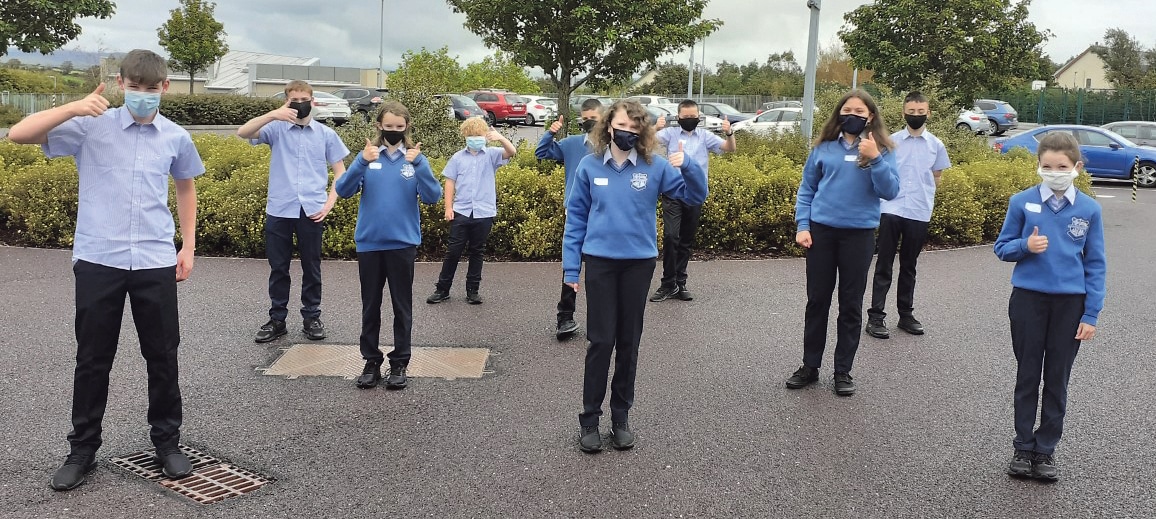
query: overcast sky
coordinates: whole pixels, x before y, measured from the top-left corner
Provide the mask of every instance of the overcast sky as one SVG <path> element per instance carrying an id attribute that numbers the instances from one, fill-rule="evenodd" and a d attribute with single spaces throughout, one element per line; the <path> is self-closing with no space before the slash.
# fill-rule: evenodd
<path id="1" fill-rule="evenodd" d="M 322 65 L 374 68 L 378 65 L 380 0 L 339 0 L 332 2 L 313 0 L 218 0 L 215 15 L 224 25 L 230 49 L 319 58 Z M 703 16 L 722 20 L 725 26 L 706 40 L 706 62 L 711 65 L 723 60 L 744 63 L 754 60 L 762 62 L 771 53 L 793 50 L 802 65 L 806 52 L 809 13 L 805 0 L 712 0 Z M 1097 42 L 1108 28 L 1121 27 L 1149 47 L 1156 47 L 1156 37 L 1149 31 L 1156 16 L 1156 0 L 1115 0 L 1093 4 L 1084 0 L 1035 0 L 1031 6 L 1031 22 L 1055 33 L 1044 49 L 1059 64 Z M 464 19 L 439 0 L 385 0 L 384 62 L 387 70 L 395 68 L 405 50 L 446 46 L 463 63 L 476 61 L 493 52 L 462 26 Z M 169 18 L 168 10 L 177 7 L 177 0 L 115 0 L 116 14 L 107 20 L 81 19 L 82 36 L 65 47 L 89 50 L 125 51 L 140 47 L 164 53 L 157 43 L 156 29 Z M 837 41 L 836 31 L 843 25 L 843 14 L 869 1 L 861 0 L 823 0 L 819 40 L 823 46 Z M 687 51 L 672 56 L 679 61 L 687 60 Z"/>

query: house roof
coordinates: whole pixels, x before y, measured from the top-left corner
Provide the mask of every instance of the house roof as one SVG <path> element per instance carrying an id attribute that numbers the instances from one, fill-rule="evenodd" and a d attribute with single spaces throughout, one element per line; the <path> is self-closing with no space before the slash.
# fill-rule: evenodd
<path id="1" fill-rule="evenodd" d="M 1095 45 L 1087 47 L 1087 49 L 1075 57 L 1071 59 L 1063 65 L 1057 70 L 1053 76 L 1053 78 L 1057 78 L 1069 68 L 1095 49 Z"/>
<path id="2" fill-rule="evenodd" d="M 243 51 L 230 51 L 210 68 L 210 77 L 205 85 L 205 90 L 243 95 L 249 95 L 249 64 L 257 64 L 292 65 L 309 66 L 320 64 L 320 58 L 312 57 L 299 57 Z"/>

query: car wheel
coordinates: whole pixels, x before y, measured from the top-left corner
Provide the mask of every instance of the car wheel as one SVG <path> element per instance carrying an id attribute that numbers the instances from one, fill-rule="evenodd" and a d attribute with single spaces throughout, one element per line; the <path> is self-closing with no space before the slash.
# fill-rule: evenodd
<path id="1" fill-rule="evenodd" d="M 958 129 L 966 131 L 970 131 L 970 126 L 966 123 L 962 123 L 962 122 L 956 125 L 957 130 Z"/>
<path id="2" fill-rule="evenodd" d="M 1149 162 L 1141 162 L 1139 166 L 1139 170 L 1135 176 L 1134 180 L 1138 186 L 1147 188 L 1156 187 L 1156 164 Z"/>
<path id="3" fill-rule="evenodd" d="M 497 121 L 496 115 L 492 112 L 487 110 L 487 114 L 491 125 L 496 125 Z"/>
<path id="4" fill-rule="evenodd" d="M 527 113 L 524 125 L 529 126 L 534 126 L 535 124 L 535 120 L 533 115 L 528 113 Z"/>
<path id="5" fill-rule="evenodd" d="M 998 124 L 994 119 L 989 119 L 989 127 L 988 134 L 993 136 L 997 136 L 1001 134 Z"/>

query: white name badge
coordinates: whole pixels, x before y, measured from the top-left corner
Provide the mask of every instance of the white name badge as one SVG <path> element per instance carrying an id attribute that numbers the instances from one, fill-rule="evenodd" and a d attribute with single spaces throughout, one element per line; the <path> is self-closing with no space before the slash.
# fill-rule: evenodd
<path id="1" fill-rule="evenodd" d="M 1034 213 L 1041 213 L 1042 208 L 1040 204 L 1028 202 L 1029 203 L 1025 203 L 1025 210 Z"/>
<path id="2" fill-rule="evenodd" d="M 373 162 L 369 164 L 368 168 L 371 169 L 382 169 L 382 164 L 378 162 Z"/>
<path id="3" fill-rule="evenodd" d="M 845 155 L 844 161 L 849 162 L 855 162 L 859 159 L 857 155 Z"/>
<path id="4" fill-rule="evenodd" d="M 600 186 L 607 186 L 608 184 L 608 178 L 594 178 L 594 184 Z"/>

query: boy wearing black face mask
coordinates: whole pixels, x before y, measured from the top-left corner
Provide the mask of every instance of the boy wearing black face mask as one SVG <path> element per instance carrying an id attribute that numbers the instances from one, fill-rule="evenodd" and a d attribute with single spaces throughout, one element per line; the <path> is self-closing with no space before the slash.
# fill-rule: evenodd
<path id="1" fill-rule="evenodd" d="M 326 338 L 324 327 L 319 318 L 322 287 L 320 268 L 323 221 L 337 200 L 336 189 L 328 189 L 330 167 L 334 174 L 334 186 L 345 170 L 343 159 L 350 152 L 331 128 L 310 118 L 313 88 L 305 81 L 293 80 L 285 88 L 287 103 L 282 107 L 250 120 L 237 130 L 237 135 L 255 144 L 268 144 L 272 150 L 265 224 L 266 251 L 271 270 L 269 278 L 270 320 L 259 328 L 254 341 L 262 344 L 287 334 L 286 323 L 290 289 L 289 270 L 295 234 L 302 267 L 302 300 L 303 333 L 312 341 Z"/>
<path id="2" fill-rule="evenodd" d="M 900 266 L 896 299 L 899 315 L 898 328 L 914 335 L 923 335 L 924 327 L 913 315 L 913 301 L 917 258 L 928 237 L 928 228 L 933 208 L 936 188 L 940 182 L 941 172 L 951 166 L 944 144 L 924 126 L 930 113 L 928 100 L 921 92 L 913 91 L 906 96 L 903 107 L 906 128 L 895 133 L 891 137 L 897 147 L 895 152 L 900 182 L 899 194 L 895 199 L 881 201 L 881 215 L 877 240 L 878 253 L 873 280 L 873 293 L 865 330 L 868 335 L 881 339 L 889 338 L 889 332 L 885 324 L 885 303 L 891 285 L 894 259 L 898 251 Z"/>
<path id="3" fill-rule="evenodd" d="M 584 134 L 570 136 L 558 141 L 553 138 L 564 126 L 564 120 L 561 115 L 550 127 L 540 140 L 534 155 L 539 159 L 546 159 L 562 162 L 564 167 L 564 205 L 570 193 L 575 171 L 581 159 L 591 153 L 589 135 L 594 126 L 601 118 L 602 104 L 598 99 L 589 98 L 581 106 L 581 116 L 580 125 Z M 556 339 L 563 340 L 575 334 L 579 328 L 574 318 L 577 292 L 563 282 L 559 302 L 557 306 L 557 318 Z"/>
<path id="4" fill-rule="evenodd" d="M 693 205 L 664 196 L 662 200 L 663 234 L 663 273 L 660 286 L 649 299 L 653 302 L 659 302 L 673 297 L 685 301 L 693 300 L 693 294 L 686 288 L 688 264 L 702 212 L 702 204 Z M 706 130 L 699 128 L 700 115 L 697 103 L 688 99 L 678 104 L 678 116 L 679 128 L 663 128 L 665 121 L 662 117 L 656 126 L 657 140 L 668 150 L 676 150 L 681 142 L 686 157 L 699 164 L 703 171 L 709 173 L 709 153 L 731 152 L 736 149 L 734 134 L 727 119 L 723 123 L 724 139 Z"/>

